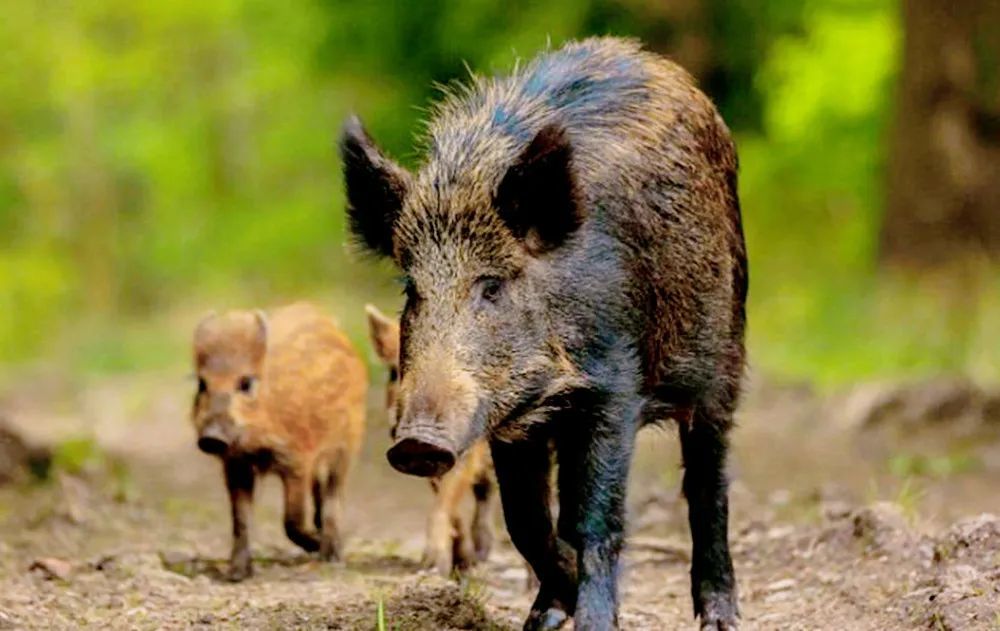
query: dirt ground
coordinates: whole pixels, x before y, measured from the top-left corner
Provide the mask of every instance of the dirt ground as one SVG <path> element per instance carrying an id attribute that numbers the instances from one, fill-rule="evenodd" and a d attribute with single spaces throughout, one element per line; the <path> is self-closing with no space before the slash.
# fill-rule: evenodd
<path id="1" fill-rule="evenodd" d="M 81 435 L 94 437 L 101 450 L 75 475 L 59 472 L 51 482 L 0 486 L 0 628 L 130 628 L 375 629 L 380 610 L 386 629 L 518 629 L 531 601 L 521 560 L 502 536 L 490 560 L 459 580 L 443 579 L 420 569 L 418 562 L 430 492 L 425 482 L 392 472 L 382 456 L 389 443 L 375 393 L 365 452 L 351 479 L 346 508 L 347 559 L 341 564 L 324 564 L 302 553 L 283 537 L 278 482 L 269 478 L 258 495 L 252 539 L 257 574 L 240 585 L 220 580 L 230 543 L 228 507 L 218 463 L 196 450 L 186 414 L 192 385 L 176 376 L 148 374 L 76 384 L 35 374 L 0 393 L 0 414 L 31 440 L 50 443 Z M 876 386 L 823 397 L 802 386 L 768 387 L 753 385 L 733 436 L 732 542 L 745 629 L 1000 629 L 1000 519 L 985 513 L 1000 513 L 1000 424 L 969 416 L 963 407 L 937 406 L 932 422 L 908 417 Z M 621 623 L 624 629 L 693 629 L 688 577 L 689 545 L 675 438 L 670 431 L 647 430 L 641 438 L 630 494 L 630 539 L 623 565 Z"/>

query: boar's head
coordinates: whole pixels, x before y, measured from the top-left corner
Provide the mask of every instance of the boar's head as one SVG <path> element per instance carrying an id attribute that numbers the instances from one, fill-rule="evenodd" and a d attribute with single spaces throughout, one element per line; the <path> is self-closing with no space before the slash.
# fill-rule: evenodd
<path id="1" fill-rule="evenodd" d="M 550 323 L 559 316 L 548 312 L 552 254 L 569 240 L 584 219 L 573 172 L 571 144 L 563 128 L 552 125 L 541 128 L 531 141 L 515 147 L 513 137 L 498 137 L 496 154 L 456 163 L 434 157 L 415 176 L 390 160 L 377 148 L 355 117 L 346 122 L 341 142 L 350 224 L 355 237 L 371 252 L 392 259 L 403 272 L 406 302 L 400 320 L 399 371 L 395 440 L 386 457 L 400 472 L 433 477 L 446 472 L 466 448 L 504 423 L 531 411 L 553 380 L 560 356 Z"/>
<path id="2" fill-rule="evenodd" d="M 198 435 L 198 448 L 209 454 L 221 455 L 238 448 L 249 427 L 260 425 L 264 411 L 258 396 L 263 375 L 267 348 L 267 321 L 261 311 L 245 312 L 236 311 L 220 315 L 208 315 L 197 325 L 194 336 L 194 361 L 198 386 L 192 412 L 192 419 Z"/>

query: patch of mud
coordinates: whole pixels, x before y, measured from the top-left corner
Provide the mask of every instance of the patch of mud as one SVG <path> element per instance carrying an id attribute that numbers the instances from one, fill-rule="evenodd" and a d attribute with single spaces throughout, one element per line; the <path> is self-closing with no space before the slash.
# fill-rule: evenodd
<path id="1" fill-rule="evenodd" d="M 178 400 L 186 393 L 161 393 L 135 405 L 135 422 L 123 411 L 95 429 L 94 444 L 121 457 L 125 477 L 112 466 L 81 467 L 80 476 L 59 471 L 45 484 L 18 482 L 0 488 L 0 629 L 128 628 L 133 629 L 376 629 L 380 613 L 386 629 L 519 629 L 532 600 L 524 565 L 501 532 L 490 560 L 459 580 L 441 578 L 419 567 L 430 494 L 424 481 L 397 475 L 384 463 L 385 428 L 373 427 L 346 497 L 346 561 L 326 564 L 288 544 L 282 529 L 280 487 L 264 479 L 257 494 L 251 537 L 255 574 L 238 585 L 223 580 L 230 540 L 228 505 L 218 463 L 196 452 Z M 751 392 L 734 436 L 731 538 L 744 630 L 1000 629 L 1000 522 L 994 516 L 955 519 L 983 509 L 985 498 L 995 498 L 1000 465 L 914 479 L 912 494 L 902 485 L 888 486 L 890 457 L 915 444 L 916 422 L 903 424 L 890 415 L 849 428 L 827 420 L 837 415 L 836 397 L 825 397 L 802 385 Z M 690 541 L 673 432 L 643 434 L 630 493 L 630 532 L 621 572 L 621 625 L 623 629 L 695 629 L 690 596 Z M 993 401 L 943 393 L 921 409 L 976 418 L 979 438 Z M 949 450 L 967 436 L 945 420 L 925 424 L 927 449 Z M 992 441 L 970 443 L 982 462 Z M 48 425 L 23 412 L 20 426 Z M 107 398 L 135 389 L 108 385 Z"/>
<path id="2" fill-rule="evenodd" d="M 912 622 L 931 629 L 952 630 L 981 628 L 986 629 L 1000 629 L 1000 518 L 985 514 L 956 523 L 941 536 L 924 542 L 923 547 L 933 547 L 933 559 L 928 574 L 917 583 L 914 590 L 903 597 Z"/>
<path id="3" fill-rule="evenodd" d="M 384 603 L 385 628 L 403 631 L 417 631 L 425 629 L 457 630 L 462 629 L 481 629 L 487 631 L 507 631 L 514 627 L 494 620 L 486 611 L 487 592 L 470 583 L 463 587 L 452 584 L 418 585 L 406 585 L 390 596 Z"/>

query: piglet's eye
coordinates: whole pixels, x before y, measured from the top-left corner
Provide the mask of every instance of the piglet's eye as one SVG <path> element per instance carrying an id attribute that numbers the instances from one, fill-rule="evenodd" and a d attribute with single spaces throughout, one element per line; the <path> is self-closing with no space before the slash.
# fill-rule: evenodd
<path id="1" fill-rule="evenodd" d="M 396 383 L 399 379 L 399 374 L 398 369 L 394 366 L 389 368 L 389 379 L 390 383 Z"/>
<path id="2" fill-rule="evenodd" d="M 502 279 L 495 277 L 483 277 L 478 280 L 479 290 L 481 298 L 485 301 L 491 303 L 496 302 L 499 298 L 503 288 L 503 283 Z"/>
<path id="3" fill-rule="evenodd" d="M 255 379 L 251 376 L 244 376 L 239 379 L 237 386 L 238 391 L 245 394 L 252 392 L 254 385 Z"/>
<path id="4" fill-rule="evenodd" d="M 197 390 L 198 394 L 202 394 L 207 392 L 207 384 L 204 378 L 198 377 Z"/>

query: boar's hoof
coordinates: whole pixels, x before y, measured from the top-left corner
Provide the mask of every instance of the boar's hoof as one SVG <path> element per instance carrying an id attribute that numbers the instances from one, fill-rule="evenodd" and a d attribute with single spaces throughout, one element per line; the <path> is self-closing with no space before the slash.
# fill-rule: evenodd
<path id="1" fill-rule="evenodd" d="M 701 627 L 701 631 L 739 631 L 739 624 L 734 620 L 711 620 L 707 619 L 702 621 Z"/>
<path id="2" fill-rule="evenodd" d="M 702 631 L 738 631 L 739 627 L 738 609 L 733 594 L 717 593 L 708 595 L 703 600 L 703 610 L 700 627 Z"/>
<path id="3" fill-rule="evenodd" d="M 559 629 L 565 624 L 568 619 L 566 612 L 560 609 L 552 607 L 544 611 L 533 610 L 524 625 L 524 631 L 550 631 Z"/>
<path id="4" fill-rule="evenodd" d="M 441 476 L 452 468 L 456 461 L 456 455 L 453 449 L 447 447 L 427 439 L 410 437 L 401 439 L 387 451 L 387 457 L 391 465 L 400 472 L 423 477 L 434 477 Z"/>

